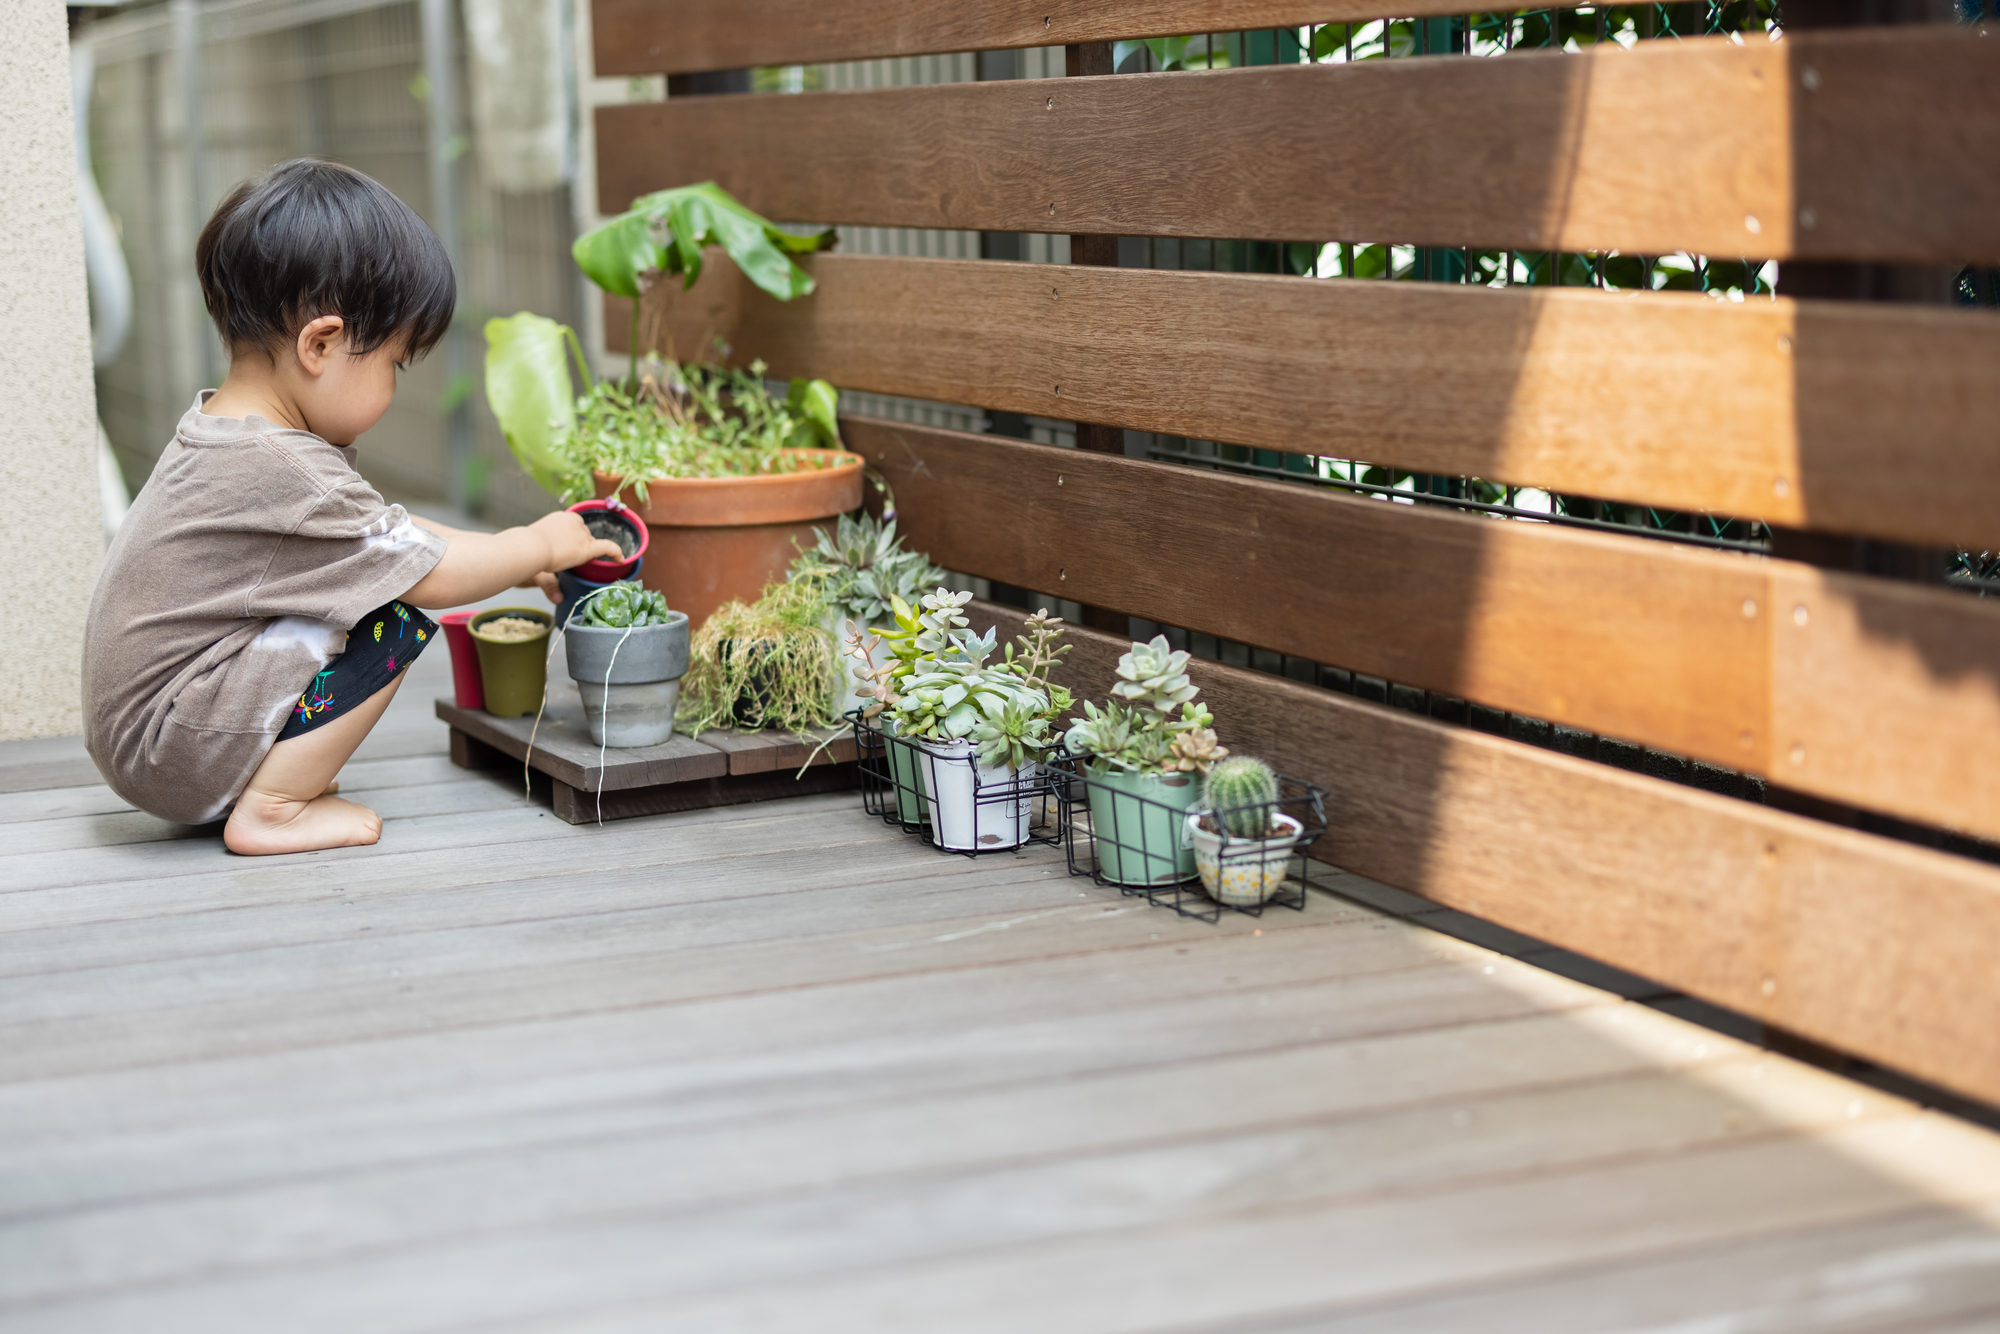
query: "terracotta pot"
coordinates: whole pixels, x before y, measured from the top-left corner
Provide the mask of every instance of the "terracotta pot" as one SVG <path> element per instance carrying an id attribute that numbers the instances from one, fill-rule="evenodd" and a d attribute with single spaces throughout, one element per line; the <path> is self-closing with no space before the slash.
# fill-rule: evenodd
<path id="1" fill-rule="evenodd" d="M 687 613 L 695 630 L 719 607 L 730 600 L 756 601 L 765 585 L 781 578 L 801 548 L 812 546 L 811 528 L 861 505 L 863 459 L 845 451 L 798 450 L 787 453 L 838 460 L 828 466 L 786 474 L 694 479 L 656 479 L 648 482 L 649 501 L 642 505 L 628 489 L 621 497 L 648 526 L 651 538 L 641 583 L 664 594 L 670 607 Z M 621 480 L 598 472 L 595 485 L 600 499 L 617 492 Z"/>

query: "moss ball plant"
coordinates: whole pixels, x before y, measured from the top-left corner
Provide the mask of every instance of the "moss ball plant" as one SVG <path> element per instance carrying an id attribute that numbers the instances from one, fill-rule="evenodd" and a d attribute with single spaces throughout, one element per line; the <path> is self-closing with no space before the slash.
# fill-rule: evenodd
<path id="1" fill-rule="evenodd" d="M 682 704 L 676 725 L 691 735 L 710 728 L 735 727 L 744 730 L 779 728 L 799 734 L 835 723 L 836 646 L 823 624 L 827 606 L 811 586 L 774 582 L 756 603 L 730 602 L 718 609 L 692 638 L 690 668 L 682 682 Z"/>

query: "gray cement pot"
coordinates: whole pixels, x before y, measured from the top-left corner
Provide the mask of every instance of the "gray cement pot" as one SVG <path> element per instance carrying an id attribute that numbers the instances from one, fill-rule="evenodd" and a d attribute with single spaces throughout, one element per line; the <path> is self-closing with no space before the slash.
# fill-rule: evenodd
<path id="1" fill-rule="evenodd" d="M 593 741 L 612 747 L 631 748 L 662 744 L 671 737 L 680 681 L 689 664 L 689 618 L 682 612 L 671 612 L 668 624 L 631 629 L 590 627 L 572 621 L 564 635 L 569 674 L 578 684 Z"/>

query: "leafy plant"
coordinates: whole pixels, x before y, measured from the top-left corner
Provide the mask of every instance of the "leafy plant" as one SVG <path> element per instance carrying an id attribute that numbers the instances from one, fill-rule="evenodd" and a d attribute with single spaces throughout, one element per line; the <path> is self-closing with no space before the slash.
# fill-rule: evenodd
<path id="1" fill-rule="evenodd" d="M 757 286 L 783 301 L 811 293 L 814 281 L 789 256 L 832 247 L 838 232 L 831 228 L 805 237 L 787 233 L 746 207 L 713 181 L 654 192 L 634 200 L 630 209 L 578 238 L 571 250 L 578 267 L 606 292 L 630 298 L 640 297 L 653 273 L 681 276 L 683 288 L 692 287 L 702 273 L 704 247 L 721 246 Z"/>
<path id="2" fill-rule="evenodd" d="M 1189 653 L 1172 650 L 1163 634 L 1146 643 L 1134 643 L 1120 659 L 1111 698 L 1101 707 L 1090 701 L 1083 705 L 1084 716 L 1070 723 L 1066 741 L 1071 751 L 1087 755 L 1094 772 L 1205 772 L 1208 765 L 1227 752 L 1217 744 L 1211 728 L 1214 716 L 1194 698 L 1198 692 L 1185 671 Z"/>
<path id="3" fill-rule="evenodd" d="M 652 193 L 634 200 L 630 209 L 578 238 L 571 252 L 580 269 L 607 293 L 634 299 L 631 380 L 637 381 L 639 299 L 657 275 L 678 275 L 684 290 L 693 286 L 702 272 L 704 247 L 720 245 L 756 286 L 782 301 L 811 293 L 814 280 L 789 257 L 833 246 L 838 234 L 833 228 L 808 236 L 790 235 L 737 201 L 712 181 Z"/>
<path id="4" fill-rule="evenodd" d="M 634 628 L 666 624 L 671 617 L 665 597 L 660 592 L 644 588 L 634 581 L 619 581 L 589 595 L 584 609 L 583 622 L 586 626 L 602 628 Z"/>
<path id="5" fill-rule="evenodd" d="M 1113 47 L 1113 70 L 1122 70 L 1128 61 L 1143 51 L 1150 51 L 1160 71 L 1228 68 L 1232 62 L 1226 45 L 1218 45 L 1213 37 L 1193 35 L 1114 42 Z"/>
<path id="6" fill-rule="evenodd" d="M 839 447 L 836 390 L 824 381 L 793 381 L 783 399 L 766 391 L 761 361 L 744 370 L 659 362 L 633 385 L 592 378 L 572 329 L 544 317 L 525 313 L 487 321 L 487 399 L 512 450 L 538 483 L 571 502 L 594 495 L 594 471 L 617 477 L 644 503 L 649 480 L 664 477 L 738 476 L 793 472 L 826 465 L 825 456 L 798 452 Z M 586 389 L 575 397 L 569 368 L 572 359 Z"/>
<path id="7" fill-rule="evenodd" d="M 756 604 L 733 601 L 716 610 L 692 638 L 689 669 L 682 681 L 682 702 L 676 725 L 691 735 L 718 726 L 752 730 L 774 727 L 800 734 L 835 722 L 832 681 L 835 661 L 832 636 L 821 626 L 826 608 L 811 588 L 780 581 L 767 586 Z"/>
<path id="8" fill-rule="evenodd" d="M 893 518 L 885 523 L 865 514 L 859 519 L 842 514 L 831 532 L 824 528 L 814 528 L 815 545 L 792 562 L 788 578 L 819 581 L 821 594 L 832 610 L 867 628 L 891 610 L 893 599 L 914 599 L 920 589 L 938 586 L 945 574 L 922 554 L 902 549 Z"/>
<path id="9" fill-rule="evenodd" d="M 529 312 L 487 321 L 486 391 L 490 405 L 511 448 L 538 484 L 571 500 L 591 494 L 593 467 L 630 479 L 643 500 L 647 478 L 662 476 L 722 476 L 794 471 L 812 465 L 780 451 L 818 445 L 839 448 L 835 390 L 824 381 L 794 381 L 782 402 L 764 393 L 761 363 L 744 372 L 663 362 L 652 376 L 640 376 L 639 298 L 659 276 L 679 276 L 685 289 L 701 276 L 704 247 L 719 245 L 760 288 L 783 301 L 812 292 L 814 280 L 790 258 L 834 244 L 834 230 L 794 237 L 750 210 L 711 181 L 644 195 L 628 210 L 576 240 L 571 253 L 583 272 L 608 293 L 634 299 L 629 375 L 621 383 L 599 382 L 592 375 L 572 329 Z M 571 384 L 569 362 L 572 354 L 585 391 L 579 398 Z"/>
<path id="10" fill-rule="evenodd" d="M 570 477 L 578 468 L 571 451 L 577 404 L 569 375 L 568 358 L 572 352 L 585 383 L 595 386 L 573 330 L 551 319 L 525 312 L 510 317 L 489 319 L 484 330 L 487 342 L 485 381 L 488 402 L 510 447 L 533 479 L 546 490 L 568 495 Z"/>
<path id="11" fill-rule="evenodd" d="M 1249 756 L 1224 759 L 1208 770 L 1203 786 L 1202 803 L 1223 825 L 1231 836 L 1246 839 L 1261 839 L 1270 835 L 1279 796 L 1278 780 L 1268 764 Z"/>
<path id="12" fill-rule="evenodd" d="M 601 382 L 579 402 L 579 425 L 572 452 L 579 472 L 599 471 L 618 478 L 644 504 L 650 480 L 662 478 L 737 476 L 787 473 L 827 466 L 826 457 L 798 452 L 840 446 L 836 416 L 837 392 L 824 381 L 793 381 L 786 398 L 777 398 L 764 388 L 764 363 L 756 361 L 746 371 L 707 365 L 659 364 L 658 373 L 643 376 L 636 395 Z"/>

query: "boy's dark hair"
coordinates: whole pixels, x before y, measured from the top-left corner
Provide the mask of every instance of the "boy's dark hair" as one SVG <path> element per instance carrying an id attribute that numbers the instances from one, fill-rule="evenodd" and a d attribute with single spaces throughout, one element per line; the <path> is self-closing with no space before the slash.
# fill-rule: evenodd
<path id="1" fill-rule="evenodd" d="M 406 337 L 411 359 L 431 349 L 447 332 L 455 303 L 455 280 L 447 254 L 435 234 L 403 201 L 370 177 L 343 164 L 295 158 L 239 185 L 221 202 L 197 239 L 196 261 L 205 304 L 232 355 L 251 349 L 275 352 L 289 344 L 306 324 L 325 314 L 343 318 L 350 351 L 365 355 L 399 336 Z"/>

